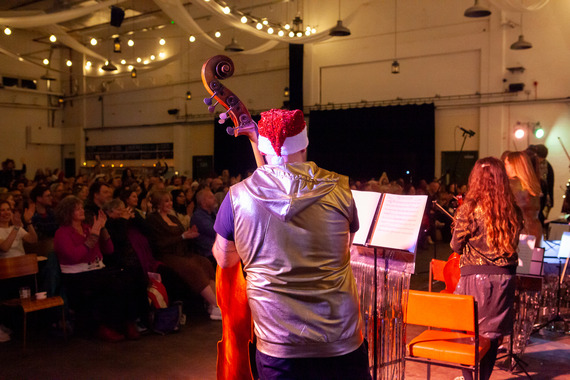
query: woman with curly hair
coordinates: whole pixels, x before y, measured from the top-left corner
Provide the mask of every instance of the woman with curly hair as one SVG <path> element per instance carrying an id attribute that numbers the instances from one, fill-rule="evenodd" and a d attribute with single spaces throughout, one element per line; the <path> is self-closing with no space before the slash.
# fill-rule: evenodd
<path id="1" fill-rule="evenodd" d="M 525 152 L 517 151 L 508 153 L 504 161 L 507 174 L 510 179 L 510 186 L 516 200 L 517 205 L 521 208 L 524 220 L 523 234 L 532 235 L 536 236 L 536 241 L 535 246 L 538 246 L 543 237 L 542 225 L 539 219 L 541 190 L 540 181 L 530 158 Z"/>
<path id="2" fill-rule="evenodd" d="M 469 177 L 468 188 L 464 203 L 457 209 L 451 247 L 454 251 L 461 254 L 460 263 L 461 276 L 455 294 L 473 295 L 478 304 L 479 334 L 490 339 L 491 347 L 481 361 L 480 370 L 480 379 L 486 379 L 490 377 L 496 358 L 500 338 L 510 333 L 513 325 L 513 309 L 516 269 L 518 262 L 517 249 L 522 222 L 522 214 L 510 189 L 509 180 L 502 162 L 490 156 L 477 161 Z M 471 372 L 464 371 L 464 379 L 471 379 Z"/>

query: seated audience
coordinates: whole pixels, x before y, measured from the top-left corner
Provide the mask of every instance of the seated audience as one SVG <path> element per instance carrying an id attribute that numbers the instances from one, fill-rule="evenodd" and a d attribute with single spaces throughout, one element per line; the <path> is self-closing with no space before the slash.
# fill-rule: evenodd
<path id="1" fill-rule="evenodd" d="M 208 310 L 212 320 L 221 320 L 221 314 L 216 302 L 215 291 L 215 272 L 209 260 L 190 251 L 186 240 L 195 238 L 199 235 L 196 229 L 185 229 L 177 218 L 171 215 L 173 201 L 169 192 L 162 190 L 155 190 L 151 196 L 153 211 L 147 215 L 146 220 L 150 228 L 153 247 L 156 258 L 175 271 L 190 287 L 194 291 L 202 296 L 209 305 Z"/>
<path id="2" fill-rule="evenodd" d="M 215 267 L 216 263 L 212 253 L 212 248 L 216 237 L 216 233 L 214 229 L 214 225 L 216 217 L 216 210 L 218 206 L 215 196 L 209 188 L 204 188 L 196 193 L 196 198 L 197 206 L 191 218 L 191 225 L 196 226 L 199 234 L 195 239 L 195 245 L 197 253 L 209 259 Z"/>
<path id="3" fill-rule="evenodd" d="M 186 196 L 181 189 L 175 189 L 171 191 L 171 195 L 173 200 L 173 215 L 177 217 L 185 229 L 188 229 L 190 226 L 190 217 L 187 212 Z"/>
<path id="4" fill-rule="evenodd" d="M 104 212 L 100 211 L 94 218 L 92 227 L 85 223 L 85 214 L 81 200 L 73 196 L 68 196 L 61 201 L 56 210 L 56 214 L 61 226 L 55 234 L 54 245 L 60 264 L 62 275 L 62 281 L 68 296 L 70 308 L 74 309 L 85 307 L 91 314 L 98 327 L 98 336 L 103 340 L 116 342 L 125 339 L 124 331 L 129 339 L 136 339 L 140 336 L 135 323 L 137 316 L 137 310 L 133 285 L 123 271 L 117 268 L 107 268 L 103 262 L 103 254 L 111 254 L 113 250 L 113 245 L 105 226 L 107 218 Z"/>

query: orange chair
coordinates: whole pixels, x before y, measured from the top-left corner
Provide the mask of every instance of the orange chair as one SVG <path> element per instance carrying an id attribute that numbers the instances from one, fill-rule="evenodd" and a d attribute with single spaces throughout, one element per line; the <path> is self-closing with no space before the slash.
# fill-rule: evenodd
<path id="1" fill-rule="evenodd" d="M 432 282 L 437 281 L 445 282 L 444 273 L 444 268 L 447 262 L 447 261 L 435 259 L 432 259 L 430 263 L 429 270 L 429 284 L 428 286 L 429 292 L 432 292 Z"/>
<path id="2" fill-rule="evenodd" d="M 21 307 L 23 311 L 23 349 L 25 350 L 26 346 L 27 314 L 31 312 L 57 307 L 62 307 L 62 326 L 65 338 L 66 336 L 65 323 L 64 304 L 63 300 L 60 296 L 50 297 L 36 300 L 33 296 L 37 290 L 37 280 L 36 276 L 38 272 L 38 268 L 37 255 L 33 254 L 25 254 L 27 255 L 7 258 L 0 258 L 0 280 L 5 279 L 34 275 L 34 292 L 31 299 L 21 300 L 20 298 L 3 301 L 3 305 L 14 307 Z"/>
<path id="3" fill-rule="evenodd" d="M 428 365 L 427 378 L 430 379 L 432 364 L 446 367 L 471 370 L 476 380 L 479 378 L 479 362 L 489 349 L 490 345 L 489 339 L 479 336 L 477 304 L 472 296 L 458 295 L 442 293 L 434 293 L 409 290 L 405 323 L 455 331 L 426 330 L 409 342 L 407 350 L 406 360 L 425 363 Z"/>

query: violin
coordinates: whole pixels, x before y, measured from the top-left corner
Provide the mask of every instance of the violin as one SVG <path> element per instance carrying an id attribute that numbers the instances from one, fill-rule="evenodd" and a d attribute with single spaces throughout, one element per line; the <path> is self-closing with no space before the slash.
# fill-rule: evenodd
<path id="1" fill-rule="evenodd" d="M 218 266 L 216 273 L 216 292 L 218 305 L 221 311 L 223 332 L 222 337 L 217 346 L 217 380 L 250 380 L 254 378 L 255 366 L 249 363 L 255 363 L 254 350 L 252 350 L 253 334 L 253 326 L 246 291 L 246 281 L 243 275 L 241 261 L 231 268 L 222 268 Z M 221 104 L 227 111 L 220 115 L 219 123 L 224 124 L 229 117 L 235 126 L 226 128 L 227 133 L 236 137 L 240 135 L 247 135 L 251 143 L 257 166 L 265 165 L 264 159 L 257 147 L 257 126 L 246 107 L 234 93 L 219 81 L 232 77 L 234 70 L 234 64 L 228 56 L 218 55 L 207 60 L 202 67 L 201 75 L 203 84 L 211 97 L 203 99 L 210 113 L 214 112 L 217 104 Z"/>
<path id="2" fill-rule="evenodd" d="M 445 293 L 454 293 L 460 278 L 460 269 L 459 265 L 460 259 L 460 255 L 454 251 L 449 257 L 444 267 L 443 272 L 446 288 L 440 292 Z M 455 222 L 455 218 L 440 205 L 436 201 L 432 201 L 432 204 Z"/>

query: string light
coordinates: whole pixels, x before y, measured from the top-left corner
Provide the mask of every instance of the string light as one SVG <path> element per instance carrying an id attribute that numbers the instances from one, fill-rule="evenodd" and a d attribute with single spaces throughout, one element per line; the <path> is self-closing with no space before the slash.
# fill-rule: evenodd
<path id="1" fill-rule="evenodd" d="M 142 58 L 138 57 L 137 57 L 136 61 L 139 63 L 143 62 L 142 61 Z"/>
<path id="2" fill-rule="evenodd" d="M 281 37 L 285 36 L 284 35 L 284 31 L 283 30 L 279 30 L 278 35 Z"/>
<path id="3" fill-rule="evenodd" d="M 215 37 L 218 38 L 222 37 L 221 36 L 221 32 L 220 31 L 216 31 L 215 33 Z"/>
<path id="4" fill-rule="evenodd" d="M 245 22 L 246 24 L 248 20 L 246 16 L 245 15 L 241 17 L 240 21 L 245 24 Z"/>
<path id="5" fill-rule="evenodd" d="M 224 14 L 229 14 L 231 11 L 229 6 L 225 6 L 227 7 L 223 7 L 222 10 Z"/>
<path id="6" fill-rule="evenodd" d="M 54 43 L 58 40 L 57 39 L 55 35 L 50 35 L 51 36 L 49 38 L 50 42 Z"/>
<path id="7" fill-rule="evenodd" d="M 96 38 L 91 38 L 90 42 L 92 46 L 96 46 L 98 42 Z"/>
<path id="8" fill-rule="evenodd" d="M 195 42 L 196 41 L 196 37 L 192 35 L 189 37 L 189 41 L 191 42 Z"/>
<path id="9" fill-rule="evenodd" d="M 258 22 L 256 25 L 256 27 L 259 31 L 260 30 L 264 27 L 263 26 L 262 24 Z"/>
<path id="10" fill-rule="evenodd" d="M 284 27 L 287 31 L 288 30 L 292 27 L 288 24 L 285 24 Z"/>
<path id="11" fill-rule="evenodd" d="M 159 40 L 159 44 L 162 46 L 166 45 L 164 44 L 166 43 L 164 38 L 162 38 Z"/>
<path id="12" fill-rule="evenodd" d="M 72 61 L 71 60 L 67 60 L 66 63 L 67 66 L 70 67 L 72 66 Z"/>
<path id="13" fill-rule="evenodd" d="M 11 35 L 12 33 L 11 29 L 8 27 L 7 26 L 4 30 L 5 35 Z"/>
<path id="14" fill-rule="evenodd" d="M 150 60 L 155 60 L 156 59 L 155 55 L 151 55 L 150 58 Z"/>
<path id="15" fill-rule="evenodd" d="M 49 66 L 49 61 L 46 57 L 43 61 L 43 64 L 47 66 L 48 64 Z"/>
<path id="16" fill-rule="evenodd" d="M 271 27 L 269 27 L 267 31 L 269 33 L 267 34 L 272 34 L 274 33 L 274 29 Z"/>
<path id="17" fill-rule="evenodd" d="M 126 60 L 124 59 L 123 59 L 119 62 L 123 65 L 127 64 L 126 63 Z"/>
<path id="18" fill-rule="evenodd" d="M 134 67 L 133 65 L 128 65 L 127 68 L 129 71 L 132 71 Z"/>
<path id="19" fill-rule="evenodd" d="M 295 33 L 292 31 L 290 31 L 288 35 L 290 38 L 291 36 L 291 38 L 295 36 Z"/>
<path id="20" fill-rule="evenodd" d="M 135 46 L 134 45 L 134 41 L 131 39 L 129 39 L 127 43 L 129 47 Z"/>

